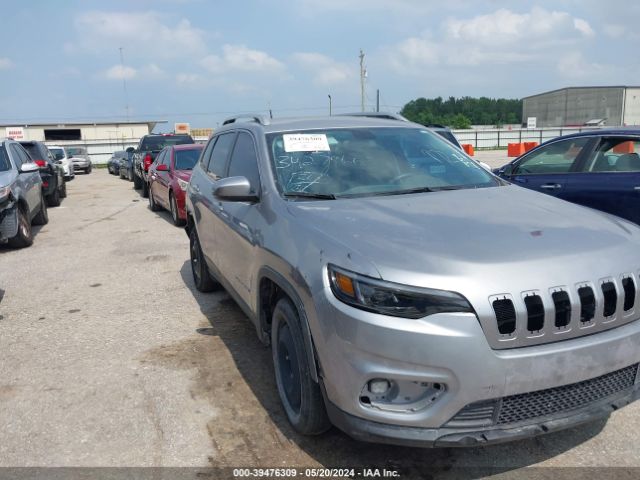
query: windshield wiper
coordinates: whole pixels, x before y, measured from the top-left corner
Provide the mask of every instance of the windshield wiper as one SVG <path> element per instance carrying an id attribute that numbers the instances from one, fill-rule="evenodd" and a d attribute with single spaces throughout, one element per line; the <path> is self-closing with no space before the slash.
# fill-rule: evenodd
<path id="1" fill-rule="evenodd" d="M 335 200 L 337 197 L 333 194 L 314 193 L 301 191 L 302 192 L 286 192 L 282 195 L 286 198 L 307 198 L 316 199 L 331 200 Z"/>
<path id="2" fill-rule="evenodd" d="M 435 190 L 429 187 L 420 187 L 416 188 L 401 190 L 384 192 L 376 192 L 371 195 L 378 196 L 395 195 L 399 195 L 417 193 L 433 192 Z"/>

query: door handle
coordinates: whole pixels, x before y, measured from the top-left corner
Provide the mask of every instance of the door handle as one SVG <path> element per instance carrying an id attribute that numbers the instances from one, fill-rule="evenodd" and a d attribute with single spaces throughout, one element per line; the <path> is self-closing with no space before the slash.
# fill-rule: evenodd
<path id="1" fill-rule="evenodd" d="M 191 186 L 196 193 L 200 193 L 200 189 L 198 185 L 196 184 L 192 184 Z"/>
<path id="2" fill-rule="evenodd" d="M 557 183 L 552 184 L 550 183 L 546 184 L 542 184 L 540 187 L 540 188 L 548 190 L 554 190 L 562 188 L 562 185 Z"/>

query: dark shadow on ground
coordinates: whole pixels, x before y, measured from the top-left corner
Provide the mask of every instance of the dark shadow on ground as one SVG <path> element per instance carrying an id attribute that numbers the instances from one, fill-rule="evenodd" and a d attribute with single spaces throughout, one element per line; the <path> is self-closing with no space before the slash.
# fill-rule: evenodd
<path id="1" fill-rule="evenodd" d="M 275 384 L 270 350 L 258 340 L 254 327 L 231 298 L 224 291 L 208 294 L 199 293 L 194 286 L 189 261 L 185 261 L 180 272 L 186 286 L 192 294 L 210 324 L 201 326 L 191 339 L 168 346 L 164 352 L 154 352 L 152 359 L 183 368 L 197 368 L 198 372 L 194 379 L 193 392 L 207 396 L 218 411 L 217 419 L 207 425 L 214 448 L 220 454 L 210 461 L 213 466 L 298 467 L 313 466 L 317 463 L 326 467 L 375 468 L 395 469 L 402 472 L 402 478 L 475 478 L 507 472 L 541 462 L 558 455 L 588 440 L 599 433 L 605 424 L 605 420 L 529 440 L 488 447 L 456 449 L 424 449 L 371 444 L 355 441 L 335 428 L 320 436 L 307 437 L 297 434 L 290 426 L 281 406 Z"/>
<path id="2" fill-rule="evenodd" d="M 0 246 L 0 255 L 10 252 L 18 250 L 23 250 L 21 249 L 17 249 L 9 246 L 8 243 L 1 243 Z M 43 227 L 42 225 L 37 225 L 39 226 L 32 225 L 32 234 L 34 243 L 37 241 L 36 238 L 38 234 Z M 29 247 L 24 247 L 27 248 L 31 248 L 33 245 Z"/>

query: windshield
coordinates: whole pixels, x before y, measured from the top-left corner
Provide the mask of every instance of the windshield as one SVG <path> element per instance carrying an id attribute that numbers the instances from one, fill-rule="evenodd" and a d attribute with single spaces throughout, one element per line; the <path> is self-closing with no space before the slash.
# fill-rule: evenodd
<path id="1" fill-rule="evenodd" d="M 294 195 L 342 196 L 396 194 L 435 190 L 490 187 L 500 185 L 500 181 L 447 141 L 428 130 L 404 128 L 356 128 L 352 129 L 319 130 L 290 133 L 276 133 L 268 135 L 267 139 L 278 185 L 284 195 Z"/>
<path id="2" fill-rule="evenodd" d="M 199 158 L 202 148 L 196 148 L 198 149 L 180 150 L 175 150 L 175 170 L 192 170 Z"/>
<path id="3" fill-rule="evenodd" d="M 80 148 L 68 147 L 67 150 L 69 154 L 69 155 L 73 156 L 80 155 L 84 155 L 86 154 L 86 150 L 84 148 Z"/>
<path id="4" fill-rule="evenodd" d="M 194 140 L 189 135 L 179 135 L 163 136 L 159 135 L 145 138 L 142 143 L 140 149 L 143 151 L 159 151 L 168 146 L 180 144 L 193 144 Z"/>
<path id="5" fill-rule="evenodd" d="M 58 160 L 63 159 L 65 158 L 65 154 L 63 149 L 59 148 L 49 148 L 54 158 L 54 159 Z"/>

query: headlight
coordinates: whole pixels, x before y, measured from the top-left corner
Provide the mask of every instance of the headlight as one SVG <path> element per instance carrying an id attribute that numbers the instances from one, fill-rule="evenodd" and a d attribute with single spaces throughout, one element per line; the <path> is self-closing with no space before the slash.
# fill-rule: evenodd
<path id="1" fill-rule="evenodd" d="M 406 318 L 416 319 L 437 313 L 452 312 L 474 313 L 472 306 L 462 295 L 449 291 L 415 287 L 373 279 L 330 265 L 328 267 L 330 285 L 333 293 L 339 300 L 356 308 L 381 314 Z"/>
<path id="2" fill-rule="evenodd" d="M 178 179 L 178 183 L 180 187 L 183 191 L 187 191 L 186 190 L 188 186 L 188 182 L 185 181 L 181 179 Z"/>

